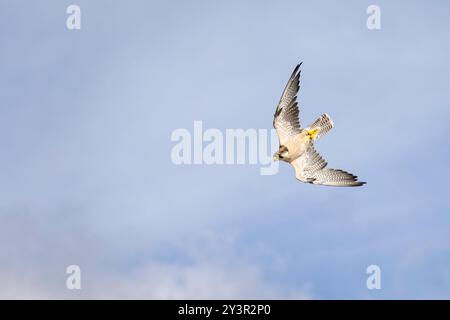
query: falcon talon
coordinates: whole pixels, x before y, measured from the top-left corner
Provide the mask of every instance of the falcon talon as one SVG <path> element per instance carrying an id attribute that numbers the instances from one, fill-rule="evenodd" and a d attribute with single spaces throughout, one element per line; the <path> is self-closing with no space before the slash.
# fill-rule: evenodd
<path id="1" fill-rule="evenodd" d="M 309 135 L 311 140 L 314 140 L 316 138 L 318 131 L 317 129 L 312 129 L 314 130 L 307 130 L 308 135 Z"/>

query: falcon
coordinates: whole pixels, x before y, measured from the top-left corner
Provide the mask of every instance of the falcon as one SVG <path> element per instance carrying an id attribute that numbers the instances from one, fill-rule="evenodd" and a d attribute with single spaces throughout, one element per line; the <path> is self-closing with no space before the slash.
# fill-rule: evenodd
<path id="1" fill-rule="evenodd" d="M 302 182 L 319 185 L 348 187 L 361 186 L 366 183 L 357 180 L 357 176 L 343 170 L 327 168 L 327 163 L 314 148 L 314 141 L 322 137 L 333 128 L 333 122 L 330 116 L 326 113 L 320 116 L 319 118 L 306 128 L 301 128 L 299 118 L 299 111 L 297 99 L 297 95 L 299 90 L 300 70 L 301 62 L 295 68 L 286 86 L 276 109 L 274 116 L 273 125 L 276 130 L 279 140 L 280 145 L 278 151 L 273 155 L 274 161 L 281 160 L 287 162 L 293 166 L 296 178 Z"/>

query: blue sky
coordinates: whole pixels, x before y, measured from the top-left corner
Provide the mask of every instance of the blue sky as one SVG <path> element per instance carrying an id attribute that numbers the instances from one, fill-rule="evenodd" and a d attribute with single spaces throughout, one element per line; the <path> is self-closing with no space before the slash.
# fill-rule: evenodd
<path id="1" fill-rule="evenodd" d="M 0 147 L 0 298 L 280 298 L 341 299 L 450 298 L 450 218 L 447 186 L 449 155 L 448 141 L 450 50 L 448 42 L 450 5 L 443 1 L 349 1 L 344 4 L 336 1 L 223 1 L 213 3 L 209 1 L 0 1 Z M 271 129 L 274 109 L 291 70 L 299 61 L 303 61 L 300 97 L 302 124 L 307 124 L 326 111 L 336 122 L 333 131 L 317 143 L 317 148 L 331 166 L 353 172 L 369 183 L 362 188 L 323 188 L 296 182 L 291 167 L 282 163 L 278 175 L 260 176 L 258 165 L 174 165 L 170 159 L 172 131 L 178 128 L 192 129 L 194 120 L 202 120 L 205 128 Z M 82 290 L 67 291 L 65 268 L 74 263 L 82 269 Z M 81 7 L 82 29 L 77 31 L 66 30 L 66 7 L 72 3 Z M 366 7 L 373 3 L 381 6 L 381 30 L 371 31 L 366 28 Z M 382 290 L 366 289 L 366 267 L 372 264 L 380 265 Z"/>

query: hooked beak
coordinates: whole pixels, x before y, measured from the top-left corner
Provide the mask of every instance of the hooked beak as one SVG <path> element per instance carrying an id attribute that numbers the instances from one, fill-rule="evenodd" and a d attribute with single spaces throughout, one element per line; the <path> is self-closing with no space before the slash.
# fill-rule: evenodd
<path id="1" fill-rule="evenodd" d="M 274 152 L 273 159 L 274 161 L 278 161 L 280 158 L 279 154 L 278 153 L 277 151 L 275 154 Z"/>

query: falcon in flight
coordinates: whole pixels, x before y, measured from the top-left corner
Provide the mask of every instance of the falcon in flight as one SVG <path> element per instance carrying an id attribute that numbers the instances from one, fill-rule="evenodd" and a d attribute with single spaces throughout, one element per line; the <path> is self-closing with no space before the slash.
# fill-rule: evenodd
<path id="1" fill-rule="evenodd" d="M 333 128 L 333 122 L 329 115 L 325 113 L 321 116 L 309 126 L 305 128 L 301 128 L 299 120 L 299 111 L 298 104 L 296 100 L 299 89 L 300 70 L 301 62 L 295 68 L 286 86 L 276 109 L 274 116 L 273 125 L 277 132 L 280 144 L 279 149 L 274 155 L 274 160 L 282 160 L 291 164 L 295 171 L 296 178 L 302 182 L 320 185 L 335 186 L 342 186 L 346 187 L 363 185 L 366 182 L 357 181 L 357 176 L 342 170 L 327 168 L 327 162 L 317 152 L 314 147 L 314 141 L 323 136 Z"/>

